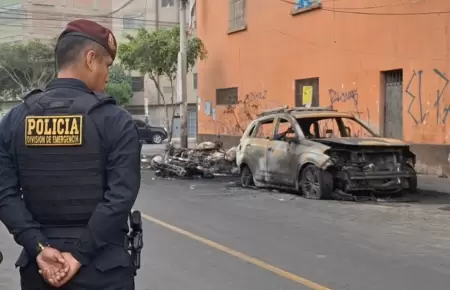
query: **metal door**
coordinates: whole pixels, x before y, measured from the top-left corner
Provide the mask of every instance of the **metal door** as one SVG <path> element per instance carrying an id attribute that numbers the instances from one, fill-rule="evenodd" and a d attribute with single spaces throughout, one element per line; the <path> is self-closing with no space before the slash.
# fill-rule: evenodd
<path id="1" fill-rule="evenodd" d="M 306 106 L 319 106 L 319 78 L 310 78 L 306 79 L 295 80 L 295 106 L 299 107 Z"/>
<path id="2" fill-rule="evenodd" d="M 181 132 L 180 126 L 181 124 L 180 119 L 179 117 L 175 117 L 173 120 L 172 129 L 172 137 L 175 138 L 180 138 Z"/>
<path id="3" fill-rule="evenodd" d="M 390 71 L 384 72 L 385 101 L 384 112 L 384 124 L 383 133 L 384 137 L 400 139 L 403 139 L 403 74 L 402 70 L 394 70 Z"/>

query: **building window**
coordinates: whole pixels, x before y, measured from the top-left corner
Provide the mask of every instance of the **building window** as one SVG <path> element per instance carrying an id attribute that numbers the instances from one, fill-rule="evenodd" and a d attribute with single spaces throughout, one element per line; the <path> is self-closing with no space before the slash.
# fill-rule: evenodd
<path id="1" fill-rule="evenodd" d="M 123 19 L 123 29 L 136 29 L 141 27 L 145 27 L 145 20 L 142 14 L 138 14 L 140 15 L 132 15 L 124 16 Z"/>
<path id="2" fill-rule="evenodd" d="M 143 92 L 144 90 L 144 77 L 142 76 L 138 76 L 140 77 L 132 77 L 132 91 L 135 92 Z"/>
<path id="3" fill-rule="evenodd" d="M 237 104 L 238 102 L 238 89 L 239 88 L 235 87 L 233 88 L 217 89 L 216 92 L 216 105 L 230 105 Z"/>
<path id="4" fill-rule="evenodd" d="M 175 3 L 174 4 L 175 0 L 161 0 L 161 6 L 164 7 L 173 7 Z"/>
<path id="5" fill-rule="evenodd" d="M 197 89 L 198 82 L 197 73 L 194 73 L 193 76 L 193 88 L 196 89 Z"/>
<path id="6" fill-rule="evenodd" d="M 229 0 L 229 33 L 237 32 L 238 31 L 245 30 L 246 28 L 246 0 Z"/>

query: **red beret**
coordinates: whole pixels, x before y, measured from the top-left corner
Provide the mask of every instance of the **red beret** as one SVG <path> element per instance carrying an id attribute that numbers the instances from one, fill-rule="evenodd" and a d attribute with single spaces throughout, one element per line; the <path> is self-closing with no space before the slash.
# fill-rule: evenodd
<path id="1" fill-rule="evenodd" d="M 89 39 L 103 46 L 114 60 L 116 55 L 117 49 L 117 43 L 115 38 L 112 32 L 107 28 L 103 26 L 98 23 L 88 20 L 84 19 L 81 19 L 70 22 L 65 29 L 58 38 L 58 43 L 63 37 L 71 35 L 84 37 Z"/>

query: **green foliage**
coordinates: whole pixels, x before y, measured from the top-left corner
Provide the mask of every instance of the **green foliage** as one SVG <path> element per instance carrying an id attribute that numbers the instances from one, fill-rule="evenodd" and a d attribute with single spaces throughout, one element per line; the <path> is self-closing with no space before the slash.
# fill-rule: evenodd
<path id="1" fill-rule="evenodd" d="M 123 43 L 119 45 L 119 58 L 122 64 L 129 70 L 139 71 L 143 75 L 148 74 L 151 80 L 155 81 L 157 76 L 167 76 L 173 81 L 176 77 L 180 37 L 180 29 L 178 25 L 167 29 L 161 29 L 149 31 L 144 28 L 140 28 L 137 32 L 136 36 L 126 35 L 128 43 Z M 196 37 L 188 36 L 187 41 L 187 59 L 188 71 L 195 65 L 197 59 L 203 59 L 207 56 L 207 52 L 201 40 Z"/>
<path id="2" fill-rule="evenodd" d="M 27 91 L 37 88 L 43 88 L 55 75 L 54 50 L 54 44 L 37 41 L 29 41 L 31 42 L 20 44 L 9 44 L 11 43 L 0 44 L 0 95 L 7 99 L 11 99 L 19 97 Z"/>
<path id="3" fill-rule="evenodd" d="M 130 100 L 133 96 L 132 85 L 132 77 L 126 72 L 122 66 L 118 65 L 113 65 L 110 69 L 109 76 L 109 80 L 108 84 L 106 88 L 106 93 L 111 96 L 115 98 L 119 105 L 123 106 L 128 104 Z"/>

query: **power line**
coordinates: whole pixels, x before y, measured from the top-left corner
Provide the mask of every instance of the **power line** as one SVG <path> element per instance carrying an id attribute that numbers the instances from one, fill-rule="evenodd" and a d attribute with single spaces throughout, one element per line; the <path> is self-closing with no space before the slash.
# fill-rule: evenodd
<path id="1" fill-rule="evenodd" d="M 111 15 L 116 13 L 124 9 L 125 8 L 135 0 L 130 0 L 128 1 L 120 7 L 117 9 L 108 13 L 108 15 Z"/>
<path id="2" fill-rule="evenodd" d="M 407 4 L 413 4 L 405 2 L 397 5 L 391 4 L 375 6 L 361 7 L 355 7 L 349 8 L 341 7 L 330 9 L 331 8 L 322 7 L 321 10 L 331 12 L 345 14 L 363 15 L 386 16 L 406 16 L 427 15 L 431 15 L 450 14 L 450 11 L 438 11 L 420 12 L 398 13 L 391 13 L 375 12 L 353 11 L 348 10 L 362 10 L 366 9 L 385 8 Z M 278 0 L 282 2 L 293 5 L 299 4 L 291 0 Z M 326 2 L 325 0 L 321 2 Z"/>
<path id="3" fill-rule="evenodd" d="M 374 12 L 372 13 L 370 12 L 358 11 L 339 10 L 323 8 L 320 10 L 337 13 L 346 14 L 363 15 L 384 16 L 409 16 L 430 15 L 450 14 L 450 11 L 440 11 L 420 12 L 400 13 L 379 13 Z"/>
<path id="4" fill-rule="evenodd" d="M 47 11 L 33 11 L 21 9 L 0 9 L 0 14 L 11 15 L 19 15 L 26 16 L 31 14 L 34 15 L 49 15 L 53 16 L 57 13 L 53 12 Z M 155 22 L 155 20 L 151 20 L 135 18 L 119 17 L 112 16 L 108 15 L 88 15 L 84 14 L 66 13 L 59 12 L 58 14 L 65 15 L 63 16 L 68 16 L 86 18 L 113 19 L 121 20 L 126 19 L 130 19 L 137 20 L 143 22 Z M 174 24 L 179 22 L 173 21 L 160 21 L 158 22 L 163 23 Z"/>
<path id="5" fill-rule="evenodd" d="M 410 1 L 406 1 L 408 2 L 403 2 L 391 4 L 381 5 L 370 6 L 356 7 L 335 7 L 332 9 L 341 10 L 359 10 L 374 9 L 383 8 L 392 7 L 410 4 L 413 3 Z M 289 4 L 296 5 L 299 3 L 294 2 L 291 0 L 281 0 L 279 1 Z M 321 1 L 321 3 L 332 1 L 333 0 L 323 0 L 325 1 Z M 335 1 L 339 1 L 341 0 L 337 0 Z"/>
<path id="6" fill-rule="evenodd" d="M 27 17 L 18 17 L 0 16 L 0 20 L 14 20 L 21 21 L 21 20 L 25 21 L 29 20 L 44 21 L 55 21 L 57 22 L 70 21 L 71 19 L 67 17 L 62 16 L 58 16 L 49 18 L 45 18 Z M 128 20 L 136 20 L 140 22 L 138 23 L 143 23 L 143 25 L 151 24 L 155 24 L 157 22 L 154 20 L 150 20 L 130 19 L 125 19 Z M 179 24 L 176 22 L 172 22 L 166 21 L 161 23 L 161 24 L 171 26 L 169 25 L 174 25 Z M 1 22 L 0 25 L 2 25 Z M 103 21 L 105 20 L 100 20 Z"/>

